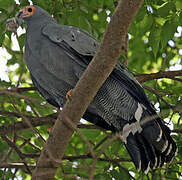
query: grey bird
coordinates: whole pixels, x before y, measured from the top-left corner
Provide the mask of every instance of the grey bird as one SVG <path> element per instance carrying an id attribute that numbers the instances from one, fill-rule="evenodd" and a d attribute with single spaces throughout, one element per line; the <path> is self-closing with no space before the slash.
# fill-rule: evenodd
<path id="1" fill-rule="evenodd" d="M 127 69 L 118 61 L 113 71 L 102 86 L 84 114 L 83 118 L 103 128 L 108 129 L 119 134 L 126 147 L 137 170 L 141 170 L 148 174 L 149 169 L 160 167 L 165 163 L 170 162 L 177 153 L 177 148 L 175 143 L 170 134 L 170 129 L 166 126 L 164 122 L 156 113 L 154 108 L 145 94 L 143 88 Z M 58 24 L 50 14 L 38 6 L 26 6 L 18 12 L 17 17 L 24 20 L 27 25 L 26 29 L 25 54 L 26 63 L 30 72 L 34 85 L 43 97 L 51 104 L 57 107 L 62 107 L 66 101 L 66 95 L 69 90 L 73 89 L 86 68 L 96 53 L 99 46 L 98 41 L 85 31 L 75 27 Z M 141 121 L 154 116 L 152 120 L 141 125 Z"/>

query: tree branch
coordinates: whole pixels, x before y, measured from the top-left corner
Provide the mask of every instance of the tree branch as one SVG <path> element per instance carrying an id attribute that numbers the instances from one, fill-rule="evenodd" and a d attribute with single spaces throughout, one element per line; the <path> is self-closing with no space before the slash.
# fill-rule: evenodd
<path id="1" fill-rule="evenodd" d="M 15 163 L 10 163 L 6 162 L 8 163 L 2 163 L 0 164 L 0 168 L 26 168 L 24 164 L 24 163 L 19 162 Z M 117 158 L 113 159 L 109 158 L 98 158 L 98 161 L 102 161 L 107 162 L 114 163 L 118 162 L 116 163 L 123 162 L 131 162 L 131 159 L 123 158 Z M 70 156 L 64 156 L 63 159 L 64 160 L 74 161 L 80 159 L 91 159 L 92 157 L 89 154 L 87 155 Z M 27 164 L 27 166 L 31 169 L 37 167 L 33 164 Z"/>
<path id="2" fill-rule="evenodd" d="M 121 0 L 116 9 L 112 17 L 104 36 L 104 38 L 95 57 L 91 62 L 81 78 L 74 89 L 72 95 L 71 100 L 68 100 L 60 114 L 54 126 L 52 133 L 48 139 L 47 142 L 42 151 L 35 170 L 33 174 L 32 179 L 54 179 L 54 176 L 64 154 L 67 145 L 73 133 L 73 129 L 70 128 L 65 125 L 65 116 L 72 120 L 74 124 L 78 124 L 79 120 L 80 120 L 91 101 L 94 97 L 101 86 L 107 78 L 112 71 L 114 67 L 117 62 L 122 50 L 123 40 L 126 36 L 129 27 L 137 11 L 142 4 L 142 0 Z"/>
<path id="3" fill-rule="evenodd" d="M 141 83 L 151 80 L 163 78 L 170 78 L 170 79 L 175 77 L 178 76 L 182 76 L 182 70 L 177 70 L 179 71 L 160 71 L 156 73 L 146 74 L 138 74 L 134 75 L 136 76 L 138 81 Z M 178 79 L 179 78 L 175 79 L 178 80 Z M 180 78 L 179 80 L 181 80 Z"/>
<path id="4" fill-rule="evenodd" d="M 51 124 L 53 125 L 54 121 L 57 117 L 57 114 L 53 114 L 43 117 L 36 117 L 24 115 L 25 117 L 29 119 L 30 122 L 33 127 L 42 126 L 42 125 Z M 24 121 L 20 122 L 17 122 L 12 125 L 5 125 L 0 127 L 0 136 L 3 135 L 10 134 L 14 132 L 26 129 L 29 129 L 30 128 L 26 122 Z M 0 115 L 8 115 L 13 116 L 13 115 L 17 117 L 21 117 L 22 116 L 18 113 L 10 112 L 0 111 Z"/>
<path id="5" fill-rule="evenodd" d="M 18 87 L 20 88 L 16 87 L 15 88 L 7 89 L 10 91 L 21 93 L 27 91 L 34 91 L 37 89 L 34 87 Z"/>
<path id="6" fill-rule="evenodd" d="M 25 168 L 25 167 L 24 163 L 1 163 L 0 166 L 0 168 Z M 29 168 L 30 169 L 35 168 L 35 165 L 27 164 L 27 165 Z"/>
<path id="7" fill-rule="evenodd" d="M 57 113 L 56 113 L 41 117 L 37 117 L 29 116 L 24 114 L 25 117 L 28 118 L 33 127 L 41 126 L 46 125 L 54 125 L 54 123 L 57 118 Z M 6 125 L 0 126 L 0 136 L 2 135 L 13 134 L 11 133 L 19 131 L 23 130 L 30 129 L 30 128 L 25 121 L 21 121 L 23 122 L 16 122 L 13 124 Z M 96 129 L 105 130 L 95 125 L 85 124 L 78 124 L 77 128 L 95 129 Z M 22 116 L 18 113 L 5 111 L 0 111 L 0 115 L 13 116 L 17 117 L 21 117 Z"/>
<path id="8" fill-rule="evenodd" d="M 177 133 L 178 133 L 182 134 L 182 129 L 175 129 L 173 130 L 172 131 L 172 132 Z"/>
<path id="9" fill-rule="evenodd" d="M 42 101 L 40 99 L 31 97 L 30 96 L 26 96 L 10 90 L 0 90 L 0 95 L 7 95 L 12 96 L 17 98 L 21 98 L 26 100 L 33 101 L 38 103 L 42 103 Z"/>

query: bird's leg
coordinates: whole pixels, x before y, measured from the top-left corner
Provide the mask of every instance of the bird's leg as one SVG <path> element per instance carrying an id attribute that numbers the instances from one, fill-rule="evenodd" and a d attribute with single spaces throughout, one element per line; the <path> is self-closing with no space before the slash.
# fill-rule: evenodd
<path id="1" fill-rule="evenodd" d="M 72 93 L 72 89 L 71 89 L 67 92 L 66 96 L 66 100 L 67 100 L 71 97 Z"/>
<path id="2" fill-rule="evenodd" d="M 53 129 L 53 127 L 51 127 L 47 129 L 47 131 L 49 134 L 50 135 Z"/>

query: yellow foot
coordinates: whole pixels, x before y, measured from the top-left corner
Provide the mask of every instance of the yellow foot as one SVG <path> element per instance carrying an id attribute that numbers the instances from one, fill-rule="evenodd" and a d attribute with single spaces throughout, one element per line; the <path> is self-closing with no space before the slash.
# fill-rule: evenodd
<path id="1" fill-rule="evenodd" d="M 53 129 L 53 127 L 48 128 L 47 130 L 49 134 L 50 135 Z"/>
<path id="2" fill-rule="evenodd" d="M 72 89 L 68 91 L 66 95 L 66 100 L 67 100 L 71 97 L 72 93 Z"/>

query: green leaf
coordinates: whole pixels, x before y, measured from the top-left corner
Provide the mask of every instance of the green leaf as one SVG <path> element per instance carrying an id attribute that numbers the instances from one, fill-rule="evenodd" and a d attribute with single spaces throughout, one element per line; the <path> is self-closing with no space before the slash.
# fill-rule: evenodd
<path id="1" fill-rule="evenodd" d="M 146 15 L 143 20 L 136 24 L 137 29 L 138 29 L 137 33 L 142 34 L 143 34 L 149 30 L 150 30 L 151 27 L 153 23 L 153 19 L 152 15 Z"/>
<path id="2" fill-rule="evenodd" d="M 5 30 L 5 25 L 3 25 L 5 24 L 1 25 L 0 32 L 0 48 L 2 45 L 5 37 L 5 33 L 2 32 Z"/>
<path id="3" fill-rule="evenodd" d="M 179 22 L 181 26 L 182 24 L 182 12 L 181 10 L 179 17 Z"/>
<path id="4" fill-rule="evenodd" d="M 108 6 L 109 7 L 114 8 L 114 3 L 113 2 L 115 1 L 111 0 L 104 0 L 104 6 Z M 97 5 L 99 1 L 95 1 L 95 2 Z"/>
<path id="5" fill-rule="evenodd" d="M 25 6 L 29 5 L 29 4 L 28 0 L 19 0 L 20 4 L 22 7 Z"/>
<path id="6" fill-rule="evenodd" d="M 120 167 L 119 171 L 114 169 L 110 172 L 113 178 L 117 179 L 115 180 L 122 179 L 129 179 L 129 174 L 128 176 L 127 171 L 125 171 L 121 168 Z"/>
<path id="7" fill-rule="evenodd" d="M 138 22 L 142 21 L 146 14 L 146 8 L 144 5 L 142 8 L 141 7 L 137 13 L 136 18 L 135 16 L 135 21 Z"/>
<path id="8" fill-rule="evenodd" d="M 25 42 L 25 34 L 22 34 L 18 39 L 19 44 L 21 51 L 23 49 Z"/>
<path id="9" fill-rule="evenodd" d="M 93 140 L 91 139 L 97 138 L 97 137 L 100 133 L 100 131 L 98 130 L 92 130 L 84 129 L 80 129 L 80 130 L 84 135 L 85 136 L 86 136 L 88 140 Z"/>
<path id="10" fill-rule="evenodd" d="M 161 35 L 161 40 L 162 48 L 164 48 L 169 40 L 173 38 L 174 34 L 176 31 L 178 24 L 176 19 L 175 18 L 171 20 L 167 20 L 165 23 L 162 28 Z"/>
<path id="11" fill-rule="evenodd" d="M 169 15 L 170 10 L 175 11 L 176 7 L 175 9 L 175 4 L 172 2 L 168 2 L 170 3 L 165 3 L 162 7 L 158 9 L 158 13 L 160 16 L 165 18 L 166 17 Z"/>
<path id="12" fill-rule="evenodd" d="M 182 9 L 182 1 L 180 0 L 176 0 L 176 8 L 178 11 Z"/>
<path id="13" fill-rule="evenodd" d="M 116 141 L 115 140 L 112 144 L 111 151 L 113 154 L 117 154 L 120 150 L 122 146 L 122 144 L 120 140 Z"/>
<path id="14" fill-rule="evenodd" d="M 127 174 L 127 170 L 120 168 L 119 170 L 120 178 L 122 173 L 122 179 L 130 179 L 130 177 L 128 173 Z"/>
<path id="15" fill-rule="evenodd" d="M 43 0 L 35 0 L 33 1 L 35 5 L 37 5 L 41 7 L 49 12 L 53 7 L 53 2 L 48 0 L 47 1 Z"/>
<path id="16" fill-rule="evenodd" d="M 8 11 L 8 9 L 11 5 L 12 4 L 16 3 L 15 2 L 11 0 L 0 0 L 0 8 L 1 8 Z"/>
<path id="17" fill-rule="evenodd" d="M 0 23 L 1 23 L 7 19 L 8 17 L 8 15 L 4 13 L 0 13 Z"/>
<path id="18" fill-rule="evenodd" d="M 4 172 L 3 170 L 0 170 L 0 177 L 2 177 Z"/>
<path id="19" fill-rule="evenodd" d="M 160 39 L 161 29 L 160 27 L 153 26 L 149 36 L 149 43 L 152 48 L 152 52 L 153 52 L 155 59 L 159 48 Z"/>
<path id="20" fill-rule="evenodd" d="M 11 4 L 8 8 L 8 14 L 14 13 L 13 12 L 15 9 L 16 3 L 15 2 Z"/>

